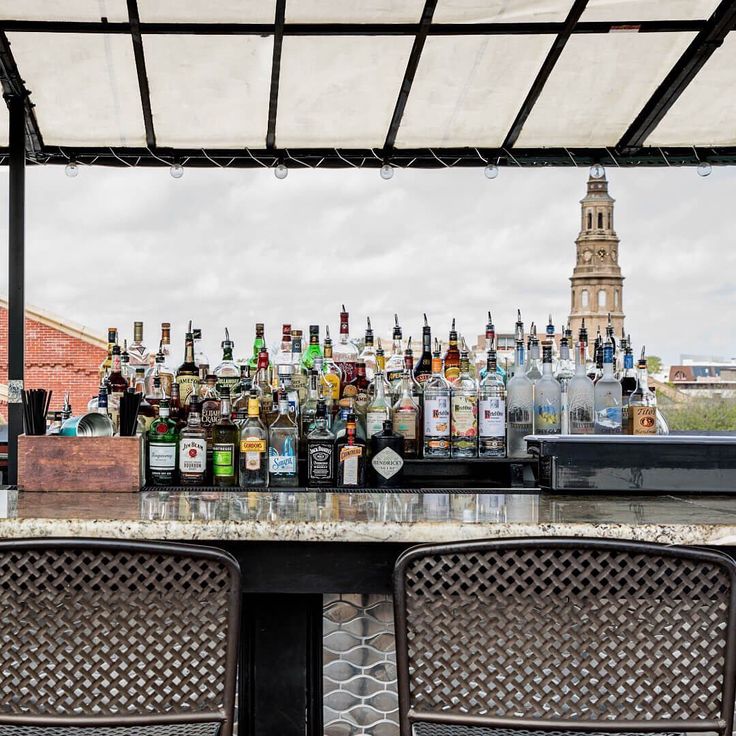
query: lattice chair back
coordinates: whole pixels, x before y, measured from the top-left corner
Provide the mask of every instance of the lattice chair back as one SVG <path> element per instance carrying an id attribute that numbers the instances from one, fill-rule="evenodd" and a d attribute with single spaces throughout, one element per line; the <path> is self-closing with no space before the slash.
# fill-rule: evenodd
<path id="1" fill-rule="evenodd" d="M 616 732 L 657 731 L 716 731 L 730 736 L 733 716 L 736 618 L 734 561 L 718 553 L 648 544 L 577 539 L 527 539 L 419 546 L 405 553 L 397 563 L 394 580 L 401 733 L 436 734 L 461 733 L 450 724 L 507 729 L 569 729 Z"/>
<path id="2" fill-rule="evenodd" d="M 13 724 L 25 732 L 26 726 L 49 727 L 56 733 L 56 727 L 99 726 L 102 733 L 119 733 L 122 726 L 129 726 L 137 734 L 232 734 L 239 623 L 240 575 L 236 560 L 222 551 L 186 545 L 150 544 L 93 540 L 0 541 L 0 724 Z"/>

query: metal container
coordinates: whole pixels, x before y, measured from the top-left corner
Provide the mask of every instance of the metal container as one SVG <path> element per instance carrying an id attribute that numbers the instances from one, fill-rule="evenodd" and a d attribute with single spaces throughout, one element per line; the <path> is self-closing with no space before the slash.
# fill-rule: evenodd
<path id="1" fill-rule="evenodd" d="M 103 415 L 98 413 L 89 413 L 79 416 L 71 417 L 65 421 L 62 425 L 60 433 L 63 436 L 111 437 L 114 433 L 113 424 L 109 417 Z"/>

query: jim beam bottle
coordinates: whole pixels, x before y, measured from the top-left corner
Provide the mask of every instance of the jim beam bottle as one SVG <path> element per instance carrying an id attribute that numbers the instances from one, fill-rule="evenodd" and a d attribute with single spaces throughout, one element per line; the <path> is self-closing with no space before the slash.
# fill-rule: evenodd
<path id="1" fill-rule="evenodd" d="M 190 408 L 187 425 L 181 430 L 179 445 L 179 468 L 180 484 L 187 486 L 202 486 L 206 483 L 207 463 L 207 442 L 206 433 L 201 424 L 201 402 L 197 399 L 190 404 Z"/>
<path id="2" fill-rule="evenodd" d="M 648 371 L 644 348 L 642 348 L 641 356 L 637 364 L 637 387 L 629 397 L 628 406 L 628 415 L 629 433 L 633 435 L 657 435 L 657 403 L 655 394 L 648 388 Z"/>

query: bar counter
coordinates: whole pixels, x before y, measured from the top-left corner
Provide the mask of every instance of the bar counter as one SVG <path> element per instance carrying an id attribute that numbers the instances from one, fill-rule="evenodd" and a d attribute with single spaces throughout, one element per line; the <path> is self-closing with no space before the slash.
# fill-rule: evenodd
<path id="1" fill-rule="evenodd" d="M 244 603 L 242 620 L 238 718 L 240 735 L 398 736 L 393 614 L 390 588 L 393 563 L 401 552 L 416 543 L 498 537 L 553 536 L 601 537 L 681 544 L 716 546 L 733 555 L 736 544 L 736 495 L 552 495 L 537 490 L 480 492 L 454 491 L 345 493 L 212 491 L 146 491 L 137 494 L 57 493 L 32 494 L 0 488 L 0 538 L 47 537 L 86 537 L 147 540 L 176 540 L 216 546 L 230 551 L 239 560 L 243 576 Z"/>

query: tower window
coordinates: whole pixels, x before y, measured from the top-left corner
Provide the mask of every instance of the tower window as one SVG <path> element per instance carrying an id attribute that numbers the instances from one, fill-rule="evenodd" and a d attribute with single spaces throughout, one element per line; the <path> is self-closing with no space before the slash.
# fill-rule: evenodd
<path id="1" fill-rule="evenodd" d="M 612 229 L 612 215 L 609 211 L 608 216 L 608 228 L 609 230 Z"/>
<path id="2" fill-rule="evenodd" d="M 605 290 L 602 289 L 598 291 L 598 306 L 604 308 L 606 307 L 607 303 L 607 295 Z"/>
<path id="3" fill-rule="evenodd" d="M 581 306 L 585 308 L 589 307 L 589 293 L 587 289 L 583 289 L 581 293 Z"/>
<path id="4" fill-rule="evenodd" d="M 614 307 L 617 308 L 619 307 L 619 290 L 615 288 L 614 293 Z"/>
<path id="5" fill-rule="evenodd" d="M 588 210 L 587 217 L 587 229 L 590 230 L 592 229 L 592 212 Z"/>
<path id="6" fill-rule="evenodd" d="M 598 229 L 603 229 L 603 213 L 599 211 L 597 219 L 597 223 Z"/>

